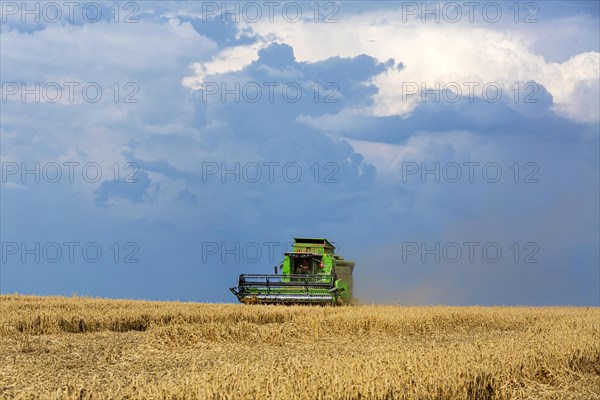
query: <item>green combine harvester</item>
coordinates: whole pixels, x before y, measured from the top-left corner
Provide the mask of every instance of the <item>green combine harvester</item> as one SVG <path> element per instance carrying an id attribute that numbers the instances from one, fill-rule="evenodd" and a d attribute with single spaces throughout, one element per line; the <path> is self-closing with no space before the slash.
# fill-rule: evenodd
<path id="1" fill-rule="evenodd" d="M 243 304 L 259 303 L 264 304 L 328 304 L 337 305 L 350 304 L 352 300 L 354 261 L 344 260 L 341 256 L 334 254 L 335 247 L 325 238 L 295 238 L 292 252 L 285 253 L 283 261 L 280 265 L 275 267 L 275 274 L 243 274 L 239 276 L 238 286 L 230 289 Z"/>

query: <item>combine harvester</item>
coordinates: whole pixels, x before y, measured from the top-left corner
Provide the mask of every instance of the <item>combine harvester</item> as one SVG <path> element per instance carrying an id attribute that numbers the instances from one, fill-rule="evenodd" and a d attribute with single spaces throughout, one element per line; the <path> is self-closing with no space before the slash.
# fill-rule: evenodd
<path id="1" fill-rule="evenodd" d="M 283 261 L 279 267 L 275 266 L 275 274 L 243 274 L 239 276 L 238 286 L 230 289 L 243 304 L 257 303 L 264 304 L 324 304 L 339 305 L 350 304 L 352 300 L 354 261 L 344 260 L 341 256 L 334 254 L 335 247 L 325 238 L 294 238 L 293 251 L 285 253 Z"/>

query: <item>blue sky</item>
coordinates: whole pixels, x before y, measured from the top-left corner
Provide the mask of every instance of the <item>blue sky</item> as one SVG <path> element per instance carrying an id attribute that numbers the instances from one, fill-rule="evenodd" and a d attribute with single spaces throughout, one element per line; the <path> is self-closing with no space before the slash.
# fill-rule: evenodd
<path id="1" fill-rule="evenodd" d="M 1 134 L 2 179 L 0 183 L 1 293 L 53 294 L 217 302 L 234 302 L 228 289 L 242 272 L 271 272 L 293 236 L 327 237 L 338 245 L 340 255 L 356 260 L 356 295 L 365 302 L 416 304 L 598 305 L 600 301 L 600 230 L 599 191 L 600 51 L 599 2 L 486 2 L 471 10 L 461 2 L 345 2 L 281 3 L 271 11 L 266 3 L 185 2 L 82 3 L 71 11 L 60 1 L 61 13 L 33 2 L 28 15 L 18 2 L 1 2 Z"/>

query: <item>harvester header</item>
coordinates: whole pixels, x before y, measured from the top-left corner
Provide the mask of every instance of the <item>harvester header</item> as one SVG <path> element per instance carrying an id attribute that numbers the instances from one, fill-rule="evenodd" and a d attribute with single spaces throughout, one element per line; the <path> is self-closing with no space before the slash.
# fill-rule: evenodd
<path id="1" fill-rule="evenodd" d="M 293 250 L 284 254 L 284 258 L 280 265 L 275 267 L 275 274 L 243 274 L 239 276 L 238 286 L 230 289 L 241 303 L 269 303 L 274 304 L 283 303 L 306 304 L 349 304 L 352 300 L 354 262 L 335 254 L 335 246 L 325 238 L 294 238 Z"/>

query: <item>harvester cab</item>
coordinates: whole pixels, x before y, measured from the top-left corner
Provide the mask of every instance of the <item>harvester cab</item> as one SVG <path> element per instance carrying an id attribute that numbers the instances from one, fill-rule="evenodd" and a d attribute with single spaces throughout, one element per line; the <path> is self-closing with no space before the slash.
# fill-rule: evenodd
<path id="1" fill-rule="evenodd" d="M 243 274 L 239 276 L 238 286 L 230 289 L 241 303 L 264 303 L 278 304 L 282 303 L 305 304 L 331 304 L 338 305 L 351 303 L 352 299 L 354 262 L 335 254 L 335 248 L 326 238 L 294 238 L 293 250 L 284 254 L 284 258 L 279 267 L 275 267 L 275 274 Z"/>

